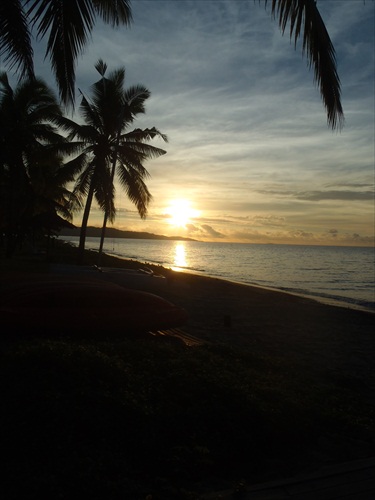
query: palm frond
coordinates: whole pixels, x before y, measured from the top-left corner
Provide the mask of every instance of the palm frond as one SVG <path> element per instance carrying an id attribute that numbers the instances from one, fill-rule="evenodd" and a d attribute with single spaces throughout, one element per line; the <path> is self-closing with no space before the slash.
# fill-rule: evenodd
<path id="1" fill-rule="evenodd" d="M 67 142 L 57 131 L 54 127 L 49 124 L 44 123 L 40 123 L 34 122 L 32 130 L 32 134 L 34 141 L 43 144 L 52 144 L 57 146 L 59 144 L 61 145 Z"/>
<path id="2" fill-rule="evenodd" d="M 94 173 L 95 167 L 92 162 L 83 170 L 75 181 L 75 183 L 73 191 L 74 195 L 81 199 L 85 198 L 89 191 L 91 183 Z"/>
<path id="3" fill-rule="evenodd" d="M 123 87 L 125 83 L 125 68 L 120 68 L 116 71 L 112 71 L 108 78 L 104 76 L 103 71 L 106 64 L 99 60 L 96 66 L 102 76 L 101 79 L 94 83 L 91 87 L 91 105 L 92 109 L 100 118 L 101 127 L 103 132 L 109 136 L 116 136 L 124 116 L 123 95 Z M 98 126 L 99 119 L 96 125 Z"/>
<path id="4" fill-rule="evenodd" d="M 164 134 L 154 127 L 150 128 L 142 129 L 137 128 L 132 131 L 128 132 L 122 136 L 122 139 L 131 142 L 135 141 L 139 142 L 143 142 L 151 140 L 158 138 L 162 139 L 166 144 L 168 141 L 168 137 Z"/>
<path id="5" fill-rule="evenodd" d="M 80 107 L 80 113 L 84 119 L 85 123 L 93 127 L 99 131 L 103 129 L 103 123 L 101 115 L 99 111 L 96 106 L 92 103 L 88 101 L 84 95 L 82 97 Z"/>
<path id="6" fill-rule="evenodd" d="M 75 63 L 77 58 L 82 52 L 87 43 L 90 34 L 94 25 L 95 15 L 91 3 L 86 1 L 81 2 L 74 0 L 68 2 L 42 0 L 32 4 L 28 12 L 31 17 L 31 24 L 36 26 L 38 37 L 43 38 L 48 32 L 48 38 L 46 52 L 45 56 L 50 58 L 52 69 L 59 84 L 59 89 L 60 97 L 64 103 L 73 103 L 75 95 Z"/>
<path id="7" fill-rule="evenodd" d="M 147 187 L 144 181 L 139 174 L 138 169 L 129 168 L 129 165 L 126 165 L 120 162 L 118 173 L 120 184 L 125 191 L 129 199 L 136 207 L 139 214 L 142 219 L 146 219 L 149 204 L 152 200 L 152 196 Z"/>
<path id="8" fill-rule="evenodd" d="M 117 69 L 112 71 L 111 72 L 108 78 L 108 79 L 110 83 L 113 87 L 116 92 L 116 93 L 121 94 L 123 93 L 123 87 L 125 84 L 125 80 L 126 72 L 124 67 L 121 67 Z"/>
<path id="9" fill-rule="evenodd" d="M 106 175 L 99 183 L 98 181 L 95 191 L 95 198 L 97 202 L 99 207 L 107 216 L 111 223 L 114 222 L 116 215 L 116 209 L 114 201 L 115 199 L 115 187 L 113 183 L 114 182 L 110 182 L 110 176 Z"/>
<path id="10" fill-rule="evenodd" d="M 89 155 L 89 148 L 86 147 L 86 143 L 81 141 L 71 141 L 67 138 L 63 143 L 53 144 L 53 148 L 56 153 L 63 156 L 65 158 L 71 158 L 74 156 L 79 156 L 82 154 Z"/>
<path id="11" fill-rule="evenodd" d="M 125 114 L 126 121 L 129 123 L 133 122 L 135 117 L 140 114 L 145 114 L 145 102 L 151 95 L 151 93 L 145 86 L 137 84 L 139 85 L 134 85 L 125 90 L 124 95 L 124 101 L 126 113 Z"/>
<path id="12" fill-rule="evenodd" d="M 88 157 L 86 153 L 81 153 L 81 154 L 69 161 L 62 165 L 56 175 L 57 181 L 61 183 L 66 183 L 74 181 L 78 174 L 84 170 L 87 165 L 88 161 Z"/>
<path id="13" fill-rule="evenodd" d="M 73 213 L 76 213 L 81 211 L 84 205 L 84 198 L 76 195 L 74 192 L 69 192 L 69 195 L 67 201 L 67 206 L 69 211 Z"/>
<path id="14" fill-rule="evenodd" d="M 318 10 L 315 0 L 268 0 L 264 0 L 266 7 L 269 1 L 272 1 L 272 15 L 278 18 L 279 25 L 283 33 L 285 32 L 288 22 L 290 22 L 290 27 L 289 34 L 291 39 L 294 39 L 295 47 L 299 38 L 302 37 L 302 52 L 307 56 L 309 63 L 314 69 L 314 79 L 319 87 L 321 96 L 327 113 L 327 120 L 332 129 L 341 128 L 344 121 L 344 115 L 341 100 L 341 87 L 336 65 L 336 60 L 335 51 L 327 30 Z"/>
<path id="15" fill-rule="evenodd" d="M 95 63 L 95 68 L 102 77 L 104 77 L 105 74 L 107 69 L 107 64 L 101 59 L 100 58 L 96 64 Z"/>
<path id="16" fill-rule="evenodd" d="M 148 171 L 144 166 L 143 163 L 146 159 L 144 155 L 141 153 L 125 147 L 119 150 L 117 158 L 122 165 L 126 166 L 126 168 L 131 169 L 138 173 L 138 176 L 143 179 L 147 179 L 151 177 Z"/>
<path id="17" fill-rule="evenodd" d="M 112 25 L 113 27 L 121 25 L 130 25 L 133 20 L 131 12 L 131 2 L 128 0 L 116 0 L 115 2 L 110 0 L 93 0 L 93 5 L 95 10 L 98 14 L 103 20 L 105 22 Z"/>
<path id="18" fill-rule="evenodd" d="M 14 69 L 19 75 L 19 81 L 25 77 L 33 78 L 34 74 L 33 57 L 33 51 L 31 43 L 31 39 L 27 16 L 23 9 L 24 2 L 17 0 L 2 0 L 0 3 L 0 56 L 5 55 L 4 61 L 10 70 Z"/>
<path id="19" fill-rule="evenodd" d="M 63 103 L 74 106 L 75 90 L 75 68 L 77 57 L 82 53 L 87 44 L 96 21 L 97 14 L 106 22 L 118 27 L 119 24 L 128 25 L 132 22 L 130 3 L 126 0 L 119 0 L 115 2 L 107 0 L 98 0 L 94 1 L 86 0 L 39 0 L 32 3 L 28 11 L 32 25 L 36 26 L 38 37 L 43 38 L 48 34 L 46 57 L 49 57 L 54 74 L 58 84 L 60 97 Z"/>
<path id="20" fill-rule="evenodd" d="M 0 75 L 0 93 L 2 104 L 3 105 L 5 100 L 12 100 L 13 98 L 14 93 L 12 87 L 10 86 L 8 76 L 6 72 L 1 72 Z"/>
<path id="21" fill-rule="evenodd" d="M 81 124 L 76 122 L 75 121 L 63 116 L 56 119 L 56 124 L 62 132 L 67 133 L 67 141 L 73 141 L 78 138 L 77 145 L 81 140 L 81 148 L 85 144 L 92 144 L 98 136 L 98 131 L 94 126 L 90 125 Z"/>
<path id="22" fill-rule="evenodd" d="M 118 156 L 122 158 L 126 158 L 126 163 L 133 166 L 135 168 L 139 168 L 140 174 L 145 168 L 143 165 L 144 162 L 151 159 L 157 158 L 166 154 L 166 151 L 148 144 L 147 144 L 137 142 L 133 143 L 127 143 L 118 147 Z"/>
<path id="23" fill-rule="evenodd" d="M 56 124 L 62 132 L 67 133 L 71 135 L 70 140 L 73 140 L 79 132 L 81 125 L 65 116 L 61 115 L 56 120 Z"/>
<path id="24" fill-rule="evenodd" d="M 68 191 L 66 191 L 64 200 L 55 204 L 55 209 L 58 214 L 63 217 L 69 222 L 73 223 L 73 213 L 72 215 L 73 209 L 73 200 L 74 198 L 72 194 Z"/>

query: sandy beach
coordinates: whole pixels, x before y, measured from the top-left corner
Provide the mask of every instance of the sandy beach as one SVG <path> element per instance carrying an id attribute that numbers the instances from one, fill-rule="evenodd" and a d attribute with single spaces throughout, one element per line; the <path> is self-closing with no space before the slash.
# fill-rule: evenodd
<path id="1" fill-rule="evenodd" d="M 229 282 L 223 280 L 182 273 L 173 273 L 169 279 L 169 287 L 160 294 L 188 310 L 189 319 L 182 329 L 205 340 L 231 345 L 254 352 L 287 360 L 298 369 L 310 370 L 316 374 L 326 372 L 346 372 L 348 377 L 360 375 L 361 367 L 366 371 L 371 369 L 375 353 L 374 314 L 361 311 L 328 305 L 317 301 L 281 292 Z"/>
<path id="2" fill-rule="evenodd" d="M 179 331 L 197 340 L 202 349 L 186 345 L 179 339 L 162 335 L 142 337 L 141 349 L 149 342 L 161 348 L 160 354 L 166 355 L 164 376 L 161 372 L 163 364 L 156 368 L 143 366 L 146 388 L 152 387 L 158 393 L 168 370 L 176 370 L 182 379 L 172 381 L 179 386 L 173 398 L 192 406 L 184 417 L 176 417 L 167 408 L 160 425 L 171 419 L 172 427 L 181 425 L 181 433 L 195 421 L 199 430 L 191 431 L 193 442 L 202 429 L 201 440 L 212 440 L 213 449 L 223 439 L 218 449 L 227 449 L 236 456 L 238 447 L 232 439 L 220 434 L 219 440 L 203 430 L 215 419 L 217 402 L 197 401 L 190 392 L 189 376 L 198 395 L 200 383 L 209 385 L 222 403 L 222 411 L 227 411 L 226 402 L 229 396 L 232 409 L 222 422 L 218 420 L 215 424 L 229 436 L 238 429 L 240 440 L 249 438 L 243 420 L 249 418 L 262 423 L 256 445 L 247 444 L 238 457 L 238 463 L 227 479 L 218 464 L 214 479 L 207 480 L 213 472 L 210 467 L 196 489 L 228 487 L 235 474 L 247 474 L 251 482 L 287 476 L 301 470 L 313 470 L 323 464 L 372 457 L 374 453 L 375 374 L 374 365 L 375 353 L 374 314 L 325 304 L 299 296 L 187 273 L 181 273 L 135 261 L 121 260 L 106 256 L 103 266 L 138 269 L 146 266 L 167 277 L 166 284 L 153 293 L 187 312 L 187 319 L 178 327 Z M 15 283 L 49 280 L 65 282 L 87 280 L 89 275 L 81 269 L 69 267 L 43 266 L 31 272 L 3 265 L 0 282 L 3 298 Z M 241 410 L 242 404 L 233 393 L 225 395 L 220 382 L 221 370 L 225 370 L 225 377 L 234 377 L 235 391 L 255 397 L 258 417 L 254 416 L 251 409 Z M 95 348 L 109 353 L 116 350 L 109 337 L 106 344 L 100 344 Z M 91 271 L 89 279 L 105 288 L 102 277 Z M 133 364 L 128 343 L 123 355 L 128 367 Z M 213 370 L 215 382 L 205 372 L 202 360 L 210 360 L 209 374 Z M 162 346 L 176 346 L 176 363 L 170 359 L 171 353 Z M 117 344 L 122 331 L 119 323 L 116 338 Z M 101 303 L 92 303 L 93 309 L 100 309 Z M 162 398 L 168 401 L 169 396 L 167 391 Z M 179 493 L 169 498 L 183 498 Z M 259 465 L 254 467 L 254 455 Z M 56 349 L 60 349 L 61 343 L 57 342 Z M 146 431 L 154 433 L 152 426 Z"/>
<path id="3" fill-rule="evenodd" d="M 272 358 L 275 363 L 279 363 L 302 380 L 305 375 L 311 383 L 336 382 L 375 392 L 375 373 L 373 361 L 375 357 L 375 337 L 374 333 L 375 315 L 369 312 L 329 305 L 310 299 L 281 292 L 188 273 L 182 273 L 132 260 L 125 260 L 106 256 L 108 266 L 129 269 L 147 268 L 166 277 L 167 285 L 152 291 L 157 295 L 184 309 L 187 313 L 187 321 L 180 327 L 182 331 L 203 341 L 241 349 L 266 358 Z M 63 280 L 75 279 L 103 279 L 100 273 L 82 272 L 79 267 L 68 268 L 51 266 L 42 273 L 15 273 L 10 269 L 3 268 L 1 281 L 4 289 L 11 282 L 33 281 L 53 277 Z M 126 288 L 126 278 L 122 283 Z M 104 281 L 112 279 L 105 276 Z"/>

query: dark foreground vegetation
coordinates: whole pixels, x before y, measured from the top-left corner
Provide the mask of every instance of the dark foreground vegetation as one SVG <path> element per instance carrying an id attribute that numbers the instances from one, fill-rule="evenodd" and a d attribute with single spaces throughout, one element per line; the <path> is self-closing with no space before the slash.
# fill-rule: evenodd
<path id="1" fill-rule="evenodd" d="M 119 338 L 119 332 L 108 331 L 106 340 L 90 340 L 87 334 L 55 338 L 52 324 L 50 337 L 41 339 L 35 334 L 21 338 L 5 336 L 1 342 L 0 366 L 1 420 L 0 426 L 2 465 L 1 489 L 5 499 L 79 498 L 83 499 L 186 500 L 198 499 L 208 492 L 231 489 L 239 499 L 245 484 L 289 476 L 316 467 L 321 463 L 350 460 L 371 455 L 374 444 L 374 409 L 372 388 L 356 378 L 315 387 L 278 360 L 220 343 L 189 347 L 176 339 L 148 336 L 135 339 Z M 14 267 L 41 271 L 46 264 L 24 258 L 12 263 L 2 261 L 2 272 Z M 50 258 L 58 262 L 73 260 L 72 248 L 55 249 Z M 103 256 L 105 265 L 116 263 L 108 256 Z M 95 260 L 95 253 L 87 252 L 86 258 Z"/>

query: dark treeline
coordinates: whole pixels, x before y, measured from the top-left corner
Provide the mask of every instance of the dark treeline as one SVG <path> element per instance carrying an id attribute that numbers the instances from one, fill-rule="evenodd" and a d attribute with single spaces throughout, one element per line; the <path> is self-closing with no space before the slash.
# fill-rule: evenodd
<path id="1" fill-rule="evenodd" d="M 176 236 L 172 236 L 158 235 L 153 233 L 121 230 L 116 228 L 106 228 L 106 236 L 110 238 L 118 238 L 141 239 L 168 240 L 193 241 L 198 241 L 193 239 L 184 237 Z M 72 236 L 79 237 L 80 233 L 80 228 L 64 228 L 58 233 L 62 236 Z M 102 228 L 92 226 L 88 226 L 86 234 L 89 237 L 101 237 L 102 232 Z"/>

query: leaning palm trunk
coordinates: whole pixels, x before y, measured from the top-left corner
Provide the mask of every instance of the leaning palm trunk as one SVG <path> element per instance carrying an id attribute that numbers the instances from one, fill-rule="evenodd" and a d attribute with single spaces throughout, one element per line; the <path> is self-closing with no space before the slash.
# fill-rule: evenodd
<path id="1" fill-rule="evenodd" d="M 101 237 L 99 249 L 98 261 L 97 265 L 100 266 L 101 259 L 103 248 L 105 236 L 107 222 L 108 220 L 108 209 L 105 210 L 101 234 Z M 113 185 L 117 159 L 115 155 L 112 167 L 111 176 L 111 184 Z"/>
<path id="2" fill-rule="evenodd" d="M 116 168 L 118 149 L 121 133 L 121 126 L 124 114 L 125 108 L 123 104 L 120 115 L 118 131 L 117 132 L 116 141 L 114 149 L 114 156 L 112 165 L 111 176 L 111 185 L 113 185 Z M 108 208 L 106 208 L 104 216 L 99 250 L 98 261 L 98 266 L 100 266 L 101 259 L 103 248 L 105 236 L 106 228 L 108 217 Z"/>
<path id="3" fill-rule="evenodd" d="M 78 264 L 81 265 L 84 263 L 85 239 L 86 239 L 88 221 L 90 213 L 94 192 L 94 184 L 95 183 L 91 182 L 89 190 L 87 197 L 83 216 L 80 233 L 80 238 L 78 252 Z"/>
<path id="4" fill-rule="evenodd" d="M 108 210 L 105 210 L 101 234 L 101 237 L 99 249 L 98 261 L 97 265 L 100 266 L 101 259 L 103 248 L 105 236 L 107 222 L 108 220 Z M 116 167 L 116 158 L 115 158 L 113 163 L 111 175 L 111 182 L 113 185 L 115 171 Z"/>

